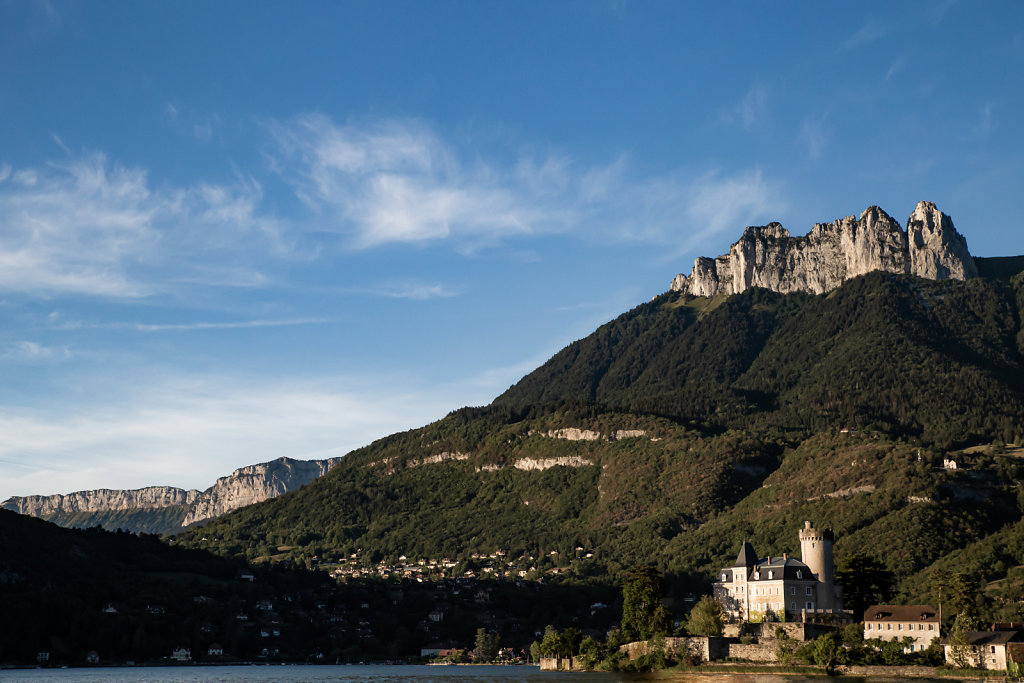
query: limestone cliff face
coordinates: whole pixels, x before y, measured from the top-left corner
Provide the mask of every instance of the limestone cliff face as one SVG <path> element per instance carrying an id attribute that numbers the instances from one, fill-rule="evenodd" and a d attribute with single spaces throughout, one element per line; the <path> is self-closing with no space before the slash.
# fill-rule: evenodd
<path id="1" fill-rule="evenodd" d="M 214 485 L 202 493 L 192 505 L 182 524 L 184 526 L 216 517 L 241 507 L 263 501 L 304 486 L 327 472 L 339 459 L 305 461 L 281 458 L 270 462 L 240 468 L 228 476 L 218 479 Z"/>
<path id="2" fill-rule="evenodd" d="M 104 489 L 76 492 L 64 495 L 12 497 L 3 503 L 0 507 L 24 514 L 44 518 L 55 515 L 82 512 L 92 512 L 113 510 L 150 509 L 163 508 L 178 505 L 190 505 L 201 495 L 199 491 L 168 487 L 155 486 L 132 490 L 118 490 Z"/>
<path id="3" fill-rule="evenodd" d="M 247 505 L 269 499 L 304 486 L 328 471 L 339 459 L 305 461 L 284 458 L 272 461 L 240 468 L 228 476 L 220 478 L 213 486 L 203 492 L 169 487 L 150 487 L 134 490 L 116 490 L 104 489 L 77 492 L 64 495 L 13 497 L 3 502 L 0 507 L 24 514 L 57 521 L 79 513 L 137 510 L 159 510 L 180 505 L 187 510 L 182 527 L 218 516 Z"/>
<path id="4" fill-rule="evenodd" d="M 832 290 L 847 280 L 875 270 L 914 275 L 932 279 L 964 279 L 977 276 L 977 269 L 962 235 L 957 232 L 950 218 L 929 202 L 920 202 L 909 219 L 906 230 L 877 206 L 870 207 L 855 220 L 852 215 L 830 223 L 817 223 L 805 237 L 793 237 L 778 222 L 760 227 L 748 227 L 727 254 L 714 258 L 698 257 L 689 278 L 681 273 L 672 281 L 671 290 L 702 296 L 738 293 L 752 287 L 761 287 L 782 293 L 802 291 L 818 294 Z"/>

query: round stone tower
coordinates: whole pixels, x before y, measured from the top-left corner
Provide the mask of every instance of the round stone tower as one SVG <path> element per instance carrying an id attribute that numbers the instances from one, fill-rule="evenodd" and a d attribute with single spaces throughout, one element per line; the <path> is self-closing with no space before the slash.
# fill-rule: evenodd
<path id="1" fill-rule="evenodd" d="M 818 578 L 816 609 L 831 610 L 835 608 L 834 568 L 833 559 L 833 535 L 831 530 L 825 529 L 821 530 L 815 529 L 810 521 L 805 521 L 804 526 L 799 533 L 801 548 L 801 559 Z"/>

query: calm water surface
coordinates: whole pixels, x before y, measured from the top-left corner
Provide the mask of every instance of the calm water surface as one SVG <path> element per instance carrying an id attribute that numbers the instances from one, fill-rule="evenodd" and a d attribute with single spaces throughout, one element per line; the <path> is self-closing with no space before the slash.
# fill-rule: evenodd
<path id="1" fill-rule="evenodd" d="M 403 683 L 409 682 L 438 683 L 469 683 L 535 681 L 539 683 L 558 683 L 562 681 L 585 683 L 614 683 L 636 679 L 619 674 L 542 672 L 535 666 L 330 666 L 265 666 L 218 666 L 144 667 L 10 670 L 0 671 L 0 681 L 24 683 L 67 683 L 80 681 L 84 683 L 239 683 L 243 682 L 268 683 L 280 682 L 285 683 L 307 682 L 314 683 Z"/>
<path id="2" fill-rule="evenodd" d="M 540 683 L 616 683 L 653 680 L 646 676 L 634 674 L 540 672 L 536 666 L 321 666 L 297 665 L 293 666 L 206 666 L 7 670 L 0 670 L 0 681 L 26 683 L 68 683 L 80 681 L 84 683 L 237 683 L 245 682 L 264 683 L 320 683 L 482 683 L 486 682 L 509 683 L 522 681 Z M 682 674 L 654 679 L 694 683 L 849 683 L 887 683 L 891 682 L 940 683 L 934 679 L 886 677 L 808 677 L 791 675 L 714 673 L 710 674 Z M 946 679 L 941 683 L 952 683 L 957 679 Z"/>

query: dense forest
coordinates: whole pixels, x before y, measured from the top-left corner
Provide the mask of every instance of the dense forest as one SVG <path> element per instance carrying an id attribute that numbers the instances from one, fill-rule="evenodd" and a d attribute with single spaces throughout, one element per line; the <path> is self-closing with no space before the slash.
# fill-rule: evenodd
<path id="1" fill-rule="evenodd" d="M 669 293 L 638 307 L 563 350 L 496 399 L 494 405 L 520 407 L 584 401 L 624 410 L 654 414 L 706 424 L 710 427 L 784 431 L 806 435 L 833 428 L 862 427 L 947 448 L 990 441 L 1019 442 L 1024 436 L 1024 340 L 1020 314 L 1024 307 L 1024 277 L 1007 280 L 932 281 L 877 272 L 853 280 L 827 295 L 780 294 L 758 289 L 712 299 Z"/>
<path id="2" fill-rule="evenodd" d="M 462 647 L 471 646 L 477 629 L 499 630 L 507 647 L 528 645 L 547 624 L 582 627 L 599 634 L 618 620 L 618 611 L 609 607 L 594 613 L 590 605 L 615 603 L 615 587 L 497 583 L 478 588 L 471 582 L 366 581 L 340 585 L 325 574 L 269 564 L 252 566 L 200 551 L 173 548 L 156 537 L 95 529 L 65 529 L 44 521 L 0 509 L 0 599 L 5 617 L 0 623 L 0 664 L 34 664 L 43 652 L 45 665 L 167 664 L 174 650 L 187 649 L 192 661 L 212 663 L 255 662 L 288 662 L 325 663 L 416 659 L 423 645 L 435 641 Z"/>
<path id="3" fill-rule="evenodd" d="M 881 273 L 865 275 L 824 296 L 757 291 L 710 299 L 670 293 L 643 304 L 567 347 L 485 407 L 464 408 L 421 428 L 391 435 L 348 455 L 326 475 L 295 492 L 250 506 L 162 542 L 92 530 L 90 542 L 40 531 L 38 543 L 59 549 L 48 566 L 19 567 L 17 548 L 0 549 L 0 586 L 19 615 L 32 611 L 34 598 L 18 598 L 19 579 L 41 577 L 59 588 L 44 607 L 84 632 L 109 633 L 97 610 L 108 602 L 129 604 L 138 643 L 118 634 L 107 647 L 126 656 L 156 657 L 145 629 L 160 622 L 124 590 L 172 605 L 180 593 L 204 596 L 203 609 L 236 651 L 250 657 L 263 643 L 231 614 L 260 595 L 291 596 L 287 630 L 309 653 L 338 659 L 407 656 L 430 635 L 465 643 L 480 628 L 522 648 L 543 624 L 604 630 L 621 614 L 618 586 L 638 566 L 665 577 L 668 616 L 679 623 L 747 539 L 761 555 L 799 554 L 797 531 L 805 519 L 835 531 L 835 557 L 857 600 L 932 601 L 936 577 L 962 573 L 977 591 L 981 617 L 1006 620 L 1019 613 L 1024 587 L 1024 273 L 1009 277 L 1017 262 L 993 261 L 983 268 L 992 278 L 937 282 Z M 462 616 L 446 624 L 425 620 L 425 612 L 440 605 Z M 172 638 L 204 641 L 189 616 L 192 632 L 167 632 L 157 641 L 164 650 Z M 236 580 L 240 565 L 266 574 L 257 588 Z M 24 655 L 40 639 L 25 632 L 9 642 Z M 875 592 L 851 583 L 869 575 L 886 577 Z M 387 604 L 377 622 L 360 613 L 363 604 Z M 60 567 L 80 566 L 75 579 L 58 579 Z M 133 550 L 97 551 L 114 542 Z"/>
<path id="4" fill-rule="evenodd" d="M 300 491 L 248 508 L 181 535 L 174 542 L 248 560 L 308 564 L 310 557 L 339 559 L 358 553 L 363 566 L 395 564 L 401 556 L 465 560 L 499 550 L 509 559 L 498 568 L 526 578 L 586 584 L 613 583 L 628 567 L 647 562 L 666 574 L 676 597 L 697 595 L 746 538 L 762 553 L 797 553 L 797 529 L 805 518 L 836 530 L 836 558 L 867 552 L 894 574 L 901 598 L 925 600 L 922 577 L 936 568 L 955 567 L 991 584 L 989 612 L 1000 612 L 1020 584 L 1013 569 L 1024 561 L 1020 444 L 1024 437 L 1024 277 L 937 282 L 875 272 L 822 296 L 751 291 L 715 300 L 668 293 L 636 308 L 561 351 L 487 407 L 463 409 L 421 429 L 396 434 L 352 453 L 329 474 Z"/>

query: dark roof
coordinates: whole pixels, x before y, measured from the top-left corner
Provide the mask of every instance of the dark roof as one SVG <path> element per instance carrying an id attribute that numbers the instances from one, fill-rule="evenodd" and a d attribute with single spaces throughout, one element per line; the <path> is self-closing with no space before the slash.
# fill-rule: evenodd
<path id="1" fill-rule="evenodd" d="M 750 567 L 757 563 L 758 558 L 752 546 L 749 542 L 745 541 L 744 542 L 733 566 L 738 567 Z"/>
<path id="2" fill-rule="evenodd" d="M 1012 642 L 1020 642 L 1022 639 L 1021 632 L 1014 630 L 1001 630 L 999 631 L 969 631 L 964 633 L 967 643 L 974 646 L 985 645 L 993 645 L 1006 644 Z"/>
<path id="3" fill-rule="evenodd" d="M 786 556 L 780 557 L 773 557 L 760 560 L 758 564 L 759 569 L 788 567 L 807 568 L 807 565 L 800 560 Z"/>
<path id="4" fill-rule="evenodd" d="M 864 621 L 881 621 L 904 622 L 913 621 L 938 622 L 938 614 L 936 609 L 929 605 L 875 605 L 868 608 L 864 615 Z"/>
<path id="5" fill-rule="evenodd" d="M 756 573 L 747 578 L 752 581 L 769 581 L 768 574 L 770 570 L 772 574 L 771 580 L 785 579 L 790 580 L 815 581 L 815 577 L 808 566 L 800 560 L 786 557 L 773 557 L 759 561 L 755 568 Z M 796 576 L 799 571 L 801 576 Z"/>

